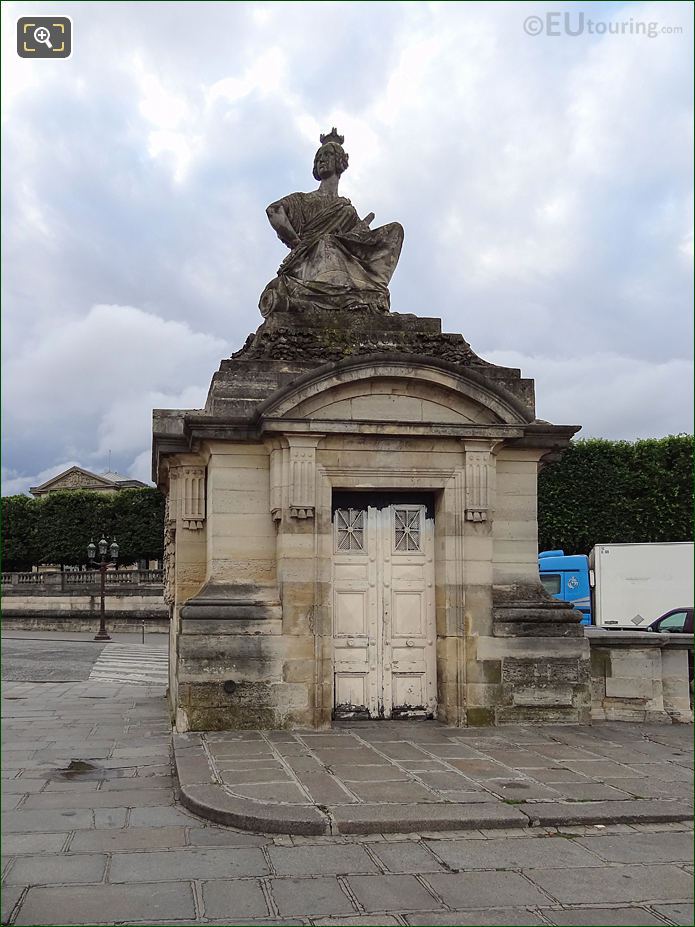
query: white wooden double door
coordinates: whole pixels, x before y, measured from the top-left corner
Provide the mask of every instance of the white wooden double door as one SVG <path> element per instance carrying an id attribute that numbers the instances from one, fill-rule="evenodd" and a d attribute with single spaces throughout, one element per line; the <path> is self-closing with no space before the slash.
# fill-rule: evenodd
<path id="1" fill-rule="evenodd" d="M 427 517 L 427 506 L 414 504 L 366 505 L 360 508 L 358 501 L 354 507 L 336 508 L 334 515 L 334 564 L 333 575 L 334 717 L 339 718 L 368 718 L 433 717 L 436 709 L 436 651 L 434 573 L 434 521 Z"/>

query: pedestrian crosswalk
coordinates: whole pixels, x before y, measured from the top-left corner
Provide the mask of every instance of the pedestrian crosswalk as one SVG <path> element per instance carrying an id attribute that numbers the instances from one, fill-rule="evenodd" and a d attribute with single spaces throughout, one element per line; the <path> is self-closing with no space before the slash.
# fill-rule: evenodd
<path id="1" fill-rule="evenodd" d="M 89 679 L 120 683 L 144 684 L 148 685 L 157 684 L 166 685 L 168 681 L 168 650 L 141 644 L 129 644 L 111 643 L 106 645 L 92 668 Z"/>

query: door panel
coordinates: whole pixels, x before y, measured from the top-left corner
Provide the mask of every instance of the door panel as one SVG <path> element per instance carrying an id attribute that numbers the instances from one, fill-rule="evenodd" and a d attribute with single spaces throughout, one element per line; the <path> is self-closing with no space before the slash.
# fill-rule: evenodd
<path id="1" fill-rule="evenodd" d="M 334 521 L 334 619 L 335 717 L 404 717 L 433 716 L 436 705 L 434 610 L 433 520 L 426 517 L 426 506 L 418 504 L 336 509 Z"/>

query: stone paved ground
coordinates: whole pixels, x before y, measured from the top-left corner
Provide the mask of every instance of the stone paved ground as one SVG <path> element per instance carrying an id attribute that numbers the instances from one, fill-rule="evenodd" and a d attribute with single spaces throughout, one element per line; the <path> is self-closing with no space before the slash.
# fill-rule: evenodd
<path id="1" fill-rule="evenodd" d="M 532 828 L 400 835 L 296 837 L 259 835 L 212 826 L 177 805 L 171 772 L 170 733 L 162 689 L 81 682 L 57 684 L 8 684 L 3 690 L 3 923 L 31 925 L 78 924 L 287 924 L 466 925 L 692 924 L 692 831 L 686 823 Z M 639 764 L 629 743 L 618 742 L 611 759 L 576 761 L 626 764 L 638 775 L 618 777 L 650 781 L 650 766 L 663 767 L 664 750 L 681 753 L 669 738 L 683 736 L 683 728 L 663 727 L 661 740 L 639 736 Z M 687 770 L 688 757 L 671 757 L 669 767 Z M 600 783 L 598 770 L 585 778 Z"/>
<path id="2" fill-rule="evenodd" d="M 511 725 L 498 728 L 453 729 L 435 723 L 390 721 L 363 722 L 329 732 L 237 732 L 211 733 L 204 736 L 212 764 L 222 782 L 241 797 L 306 802 L 309 795 L 316 802 L 345 804 L 374 801 L 396 802 L 402 794 L 417 802 L 513 800 L 619 800 L 635 798 L 691 799 L 692 795 L 692 729 L 685 725 L 601 723 L 588 727 Z"/>

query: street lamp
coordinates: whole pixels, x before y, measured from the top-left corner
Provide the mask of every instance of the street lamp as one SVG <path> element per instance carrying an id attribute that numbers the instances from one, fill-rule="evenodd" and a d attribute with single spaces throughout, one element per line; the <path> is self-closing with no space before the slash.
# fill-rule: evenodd
<path id="1" fill-rule="evenodd" d="M 115 536 L 110 546 L 104 536 L 98 543 L 99 560 L 96 560 L 97 548 L 92 539 L 87 547 L 87 552 L 90 565 L 98 567 L 100 572 L 100 624 L 99 631 L 93 640 L 102 641 L 108 641 L 112 639 L 107 631 L 105 621 L 105 581 L 107 568 L 109 561 L 107 557 L 107 551 L 111 561 L 115 563 L 118 557 L 119 549 Z"/>

